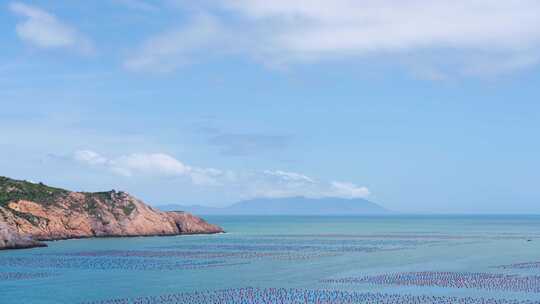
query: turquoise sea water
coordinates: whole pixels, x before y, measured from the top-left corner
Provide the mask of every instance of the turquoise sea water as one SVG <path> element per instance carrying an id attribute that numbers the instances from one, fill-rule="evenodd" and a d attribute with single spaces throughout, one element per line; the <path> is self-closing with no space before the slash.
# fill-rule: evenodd
<path id="1" fill-rule="evenodd" d="M 90 239 L 50 242 L 48 248 L 0 252 L 0 303 L 221 303 L 464 303 L 540 303 L 540 216 L 398 216 L 364 217 L 214 217 L 206 219 L 225 228 L 227 234 L 196 236 Z M 436 298 L 421 298 L 425 294 Z"/>

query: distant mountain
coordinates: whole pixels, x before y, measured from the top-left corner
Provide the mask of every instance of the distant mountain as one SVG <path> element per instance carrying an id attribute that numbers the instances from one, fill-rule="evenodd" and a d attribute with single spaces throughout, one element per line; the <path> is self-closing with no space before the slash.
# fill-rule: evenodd
<path id="1" fill-rule="evenodd" d="M 236 203 L 231 206 L 219 208 L 196 205 L 187 206 L 177 205 L 170 205 L 158 206 L 159 209 L 166 211 L 176 211 L 180 210 L 192 213 L 198 215 L 363 215 L 386 214 L 391 212 L 374 203 L 364 199 L 321 198 L 319 199 L 314 199 L 302 197 L 291 197 L 289 198 L 263 198 L 248 200 Z"/>

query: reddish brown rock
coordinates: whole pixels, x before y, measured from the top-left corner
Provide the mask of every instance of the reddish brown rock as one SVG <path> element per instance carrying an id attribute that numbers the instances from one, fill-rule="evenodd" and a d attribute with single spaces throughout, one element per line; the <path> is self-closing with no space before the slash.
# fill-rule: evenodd
<path id="1" fill-rule="evenodd" d="M 184 212 L 163 212 L 155 209 L 124 192 L 111 191 L 107 192 L 91 193 L 72 192 L 39 184 L 32 183 L 4 178 L 0 178 L 0 249 L 15 248 L 25 248 L 43 245 L 38 241 L 93 237 L 148 236 L 176 235 L 185 234 L 207 234 L 223 232 L 222 228 L 208 223 L 202 219 Z"/>
<path id="2" fill-rule="evenodd" d="M 37 247 L 43 247 L 47 246 L 43 243 L 32 239 L 30 237 L 21 235 L 15 231 L 9 226 L 6 223 L 0 222 L 0 249 L 17 249 Z"/>

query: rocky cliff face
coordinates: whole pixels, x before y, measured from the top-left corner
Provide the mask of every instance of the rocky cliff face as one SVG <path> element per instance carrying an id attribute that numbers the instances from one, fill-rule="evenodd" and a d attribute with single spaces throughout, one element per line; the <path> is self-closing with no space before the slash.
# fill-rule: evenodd
<path id="1" fill-rule="evenodd" d="M 6 224 L 0 221 L 0 249 L 18 249 L 23 248 L 42 247 L 46 246 L 44 243 L 34 240 L 27 236 L 23 236 Z"/>
<path id="2" fill-rule="evenodd" d="M 44 185 L 0 177 L 0 249 L 33 247 L 43 245 L 39 241 L 75 238 L 117 236 L 144 236 L 194 234 L 206 234 L 224 232 L 220 227 L 210 224 L 199 218 L 185 212 L 162 212 L 153 208 L 124 192 L 115 191 L 92 193 L 73 192 Z"/>

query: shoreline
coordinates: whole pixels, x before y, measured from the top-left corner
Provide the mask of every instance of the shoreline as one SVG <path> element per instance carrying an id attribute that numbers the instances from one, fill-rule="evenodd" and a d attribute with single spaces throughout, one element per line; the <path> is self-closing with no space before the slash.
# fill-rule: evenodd
<path id="1" fill-rule="evenodd" d="M 154 234 L 132 235 L 111 235 L 89 236 L 66 237 L 64 238 L 38 239 L 32 239 L 30 240 L 36 242 L 35 244 L 25 245 L 18 245 L 6 247 L 1 247 L 0 251 L 15 250 L 19 250 L 37 248 L 43 248 L 48 247 L 47 242 L 56 242 L 72 240 L 102 239 L 125 238 L 138 238 L 161 237 L 190 236 L 199 235 L 207 235 L 226 234 L 226 231 L 218 231 L 216 232 L 208 232 L 192 233 L 170 234 Z"/>

